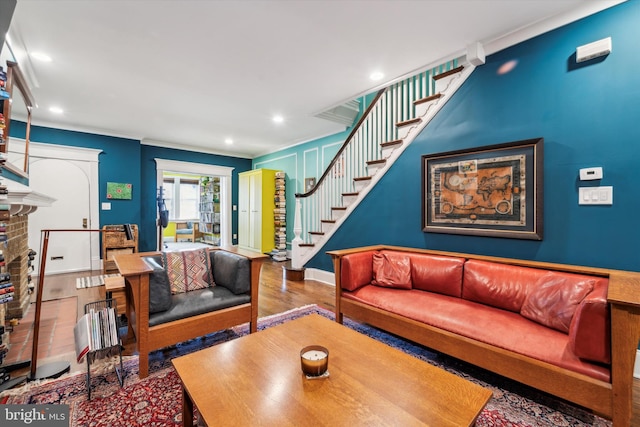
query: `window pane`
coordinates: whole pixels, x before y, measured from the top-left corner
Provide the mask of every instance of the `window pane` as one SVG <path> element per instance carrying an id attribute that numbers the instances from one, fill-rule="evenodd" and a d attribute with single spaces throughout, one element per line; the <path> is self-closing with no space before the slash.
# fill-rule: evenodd
<path id="1" fill-rule="evenodd" d="M 180 185 L 180 205 L 179 210 L 181 219 L 188 220 L 186 219 L 196 220 L 199 215 L 199 208 L 198 204 L 199 196 L 199 186 L 197 181 L 191 181 L 181 180 Z"/>

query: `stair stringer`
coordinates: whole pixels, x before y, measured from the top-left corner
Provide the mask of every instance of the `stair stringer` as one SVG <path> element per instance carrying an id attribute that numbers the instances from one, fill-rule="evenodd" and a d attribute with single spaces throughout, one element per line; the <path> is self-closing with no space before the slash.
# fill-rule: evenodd
<path id="1" fill-rule="evenodd" d="M 349 204 L 344 214 L 340 216 L 329 230 L 312 246 L 307 246 L 300 248 L 300 252 L 301 260 L 300 265 L 304 265 L 314 257 L 317 253 L 321 251 L 324 245 L 339 228 L 352 212 L 391 167 L 404 151 L 422 131 L 467 79 L 475 69 L 475 66 L 467 62 L 464 65 L 464 69 L 457 76 L 457 78 L 452 78 L 444 84 L 447 86 L 441 90 L 443 96 L 431 102 L 421 118 L 422 120 L 419 124 L 411 125 L 406 135 L 403 139 L 403 143 L 392 151 L 384 166 L 377 169 L 370 182 L 358 194 L 356 200 Z M 420 109 L 416 107 L 416 112 Z"/>

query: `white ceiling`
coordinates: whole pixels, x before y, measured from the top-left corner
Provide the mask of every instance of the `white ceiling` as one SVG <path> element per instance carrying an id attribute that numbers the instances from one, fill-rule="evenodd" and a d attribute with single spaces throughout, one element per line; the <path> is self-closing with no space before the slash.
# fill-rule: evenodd
<path id="1" fill-rule="evenodd" d="M 8 36 L 13 50 L 30 83 L 38 106 L 33 113 L 34 124 L 140 139 L 143 143 L 251 158 L 309 140 L 344 130 L 344 126 L 313 116 L 382 86 L 380 82 L 372 82 L 368 76 L 375 70 L 383 71 L 385 84 L 407 74 L 464 53 L 468 44 L 481 41 L 487 54 L 612 5 L 620 1 L 552 0 L 170 0 L 18 0 Z M 27 57 L 25 52 L 45 52 L 54 59 L 49 64 Z M 62 115 L 55 115 L 48 110 L 55 105 L 65 109 Z M 276 124 L 271 121 L 274 114 L 283 115 L 284 123 Z M 225 145 L 225 138 L 233 138 L 233 145 Z"/>

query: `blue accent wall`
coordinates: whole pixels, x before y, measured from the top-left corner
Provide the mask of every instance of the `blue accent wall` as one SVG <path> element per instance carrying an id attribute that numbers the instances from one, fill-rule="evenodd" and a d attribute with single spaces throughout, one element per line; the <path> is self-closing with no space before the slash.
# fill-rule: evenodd
<path id="1" fill-rule="evenodd" d="M 156 226 L 157 205 L 156 200 L 156 169 L 155 158 L 208 164 L 233 167 L 232 182 L 232 203 L 237 205 L 237 173 L 252 169 L 250 159 L 201 153 L 143 145 L 137 140 L 37 126 L 31 126 L 31 141 L 35 142 L 98 149 L 103 150 L 99 157 L 99 203 L 110 201 L 112 210 L 99 210 L 99 225 L 132 223 L 139 225 L 139 251 L 151 251 L 157 249 Z M 106 182 L 132 183 L 132 200 L 114 200 L 106 198 Z M 24 123 L 12 122 L 11 136 L 24 138 Z M 237 213 L 232 211 L 233 233 L 237 233 Z"/>
<path id="2" fill-rule="evenodd" d="M 134 223 L 139 225 L 141 200 L 141 188 L 139 167 L 140 163 L 140 145 L 138 140 L 114 137 L 83 132 L 72 131 L 31 125 L 30 141 L 35 142 L 96 149 L 102 150 L 99 156 L 99 203 L 111 201 L 111 210 L 106 211 L 100 210 L 100 227 L 109 224 L 115 224 Z M 132 184 L 132 200 L 111 200 L 106 197 L 106 182 L 128 183 Z"/>
<path id="3" fill-rule="evenodd" d="M 640 1 L 625 3 L 487 57 L 486 64 L 477 68 L 442 110 L 407 149 L 319 253 L 306 266 L 333 271 L 328 250 L 375 244 L 388 244 L 582 265 L 640 271 L 640 227 L 637 218 L 640 207 L 637 173 L 640 156 L 640 127 L 638 123 L 640 100 L 640 58 L 637 47 L 640 34 Z M 540 241 L 425 233 L 421 227 L 421 155 L 527 139 L 544 137 L 544 239 Z M 578 187 L 596 185 L 614 186 L 613 206 L 578 206 Z M 580 65 L 575 63 L 575 48 L 579 46 L 612 36 L 612 54 Z M 579 181 L 579 168 L 602 166 L 605 173 L 601 181 Z M 505 75 L 497 71 L 509 61 L 517 61 L 516 67 Z"/>

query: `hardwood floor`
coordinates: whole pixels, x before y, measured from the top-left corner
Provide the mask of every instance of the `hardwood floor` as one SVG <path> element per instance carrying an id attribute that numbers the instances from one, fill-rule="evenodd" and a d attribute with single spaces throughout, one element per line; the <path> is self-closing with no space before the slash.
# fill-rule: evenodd
<path id="1" fill-rule="evenodd" d="M 266 261 L 262 268 L 259 301 L 259 317 L 275 314 L 294 308 L 310 304 L 315 304 L 333 311 L 335 306 L 335 294 L 333 286 L 313 280 L 295 281 L 285 280 L 282 268 L 287 264 L 270 261 Z M 85 304 L 104 298 L 104 287 L 75 290 L 75 277 L 90 275 L 86 272 L 82 274 L 66 274 L 46 277 L 44 298 L 53 298 L 70 295 L 77 297 L 77 317 L 83 313 Z M 47 333 L 55 336 L 46 336 L 41 329 L 38 360 L 45 358 L 42 362 L 57 360 L 75 360 L 75 354 L 72 330 L 69 334 L 70 326 L 65 323 L 58 328 L 49 328 Z M 12 346 L 8 356 L 12 356 L 18 347 L 23 348 L 22 356 L 29 358 L 31 346 L 27 333 L 19 337 L 11 333 Z M 640 380 L 635 379 L 633 392 L 634 416 L 631 425 L 640 426 Z M 42 313 L 42 319 L 56 318 L 63 300 L 54 300 L 44 303 Z M 20 325 L 26 330 L 30 327 L 35 309 L 34 304 Z M 135 344 L 131 343 L 125 346 L 125 354 L 135 354 Z M 72 371 L 86 369 L 85 365 L 72 365 Z M 56 346 L 50 346 L 46 353 L 40 348 L 54 341 Z M 24 373 L 16 372 L 12 376 Z"/>

